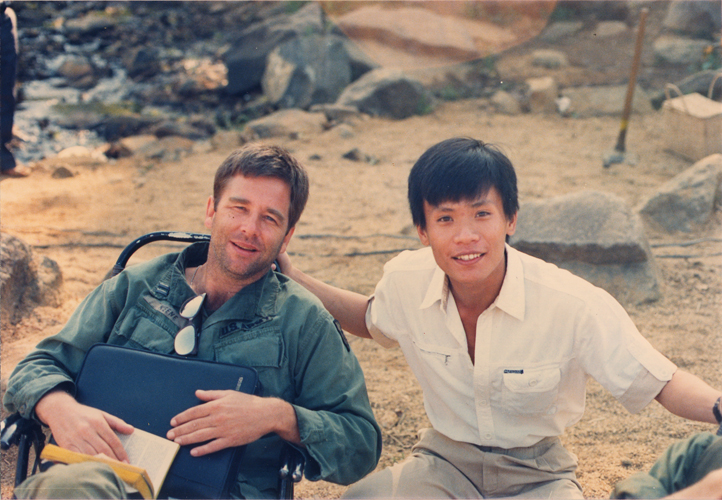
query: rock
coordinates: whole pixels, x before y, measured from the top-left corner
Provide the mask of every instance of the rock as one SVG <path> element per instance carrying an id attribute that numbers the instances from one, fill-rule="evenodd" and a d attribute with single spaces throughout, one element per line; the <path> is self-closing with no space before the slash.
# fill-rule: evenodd
<path id="1" fill-rule="evenodd" d="M 226 92 L 231 95 L 240 94 L 260 87 L 265 70 L 268 55 L 279 45 L 291 39 L 324 32 L 323 12 L 317 1 L 308 4 L 292 15 L 282 14 L 251 25 L 243 31 L 233 43 L 231 48 L 224 54 L 224 61 L 226 65 L 228 82 Z"/>
<path id="2" fill-rule="evenodd" d="M 313 104 L 334 103 L 343 90 L 351 81 L 351 67 L 344 41 L 339 37 L 332 35 L 312 35 L 294 38 L 277 47 L 269 54 L 265 73 L 262 79 L 262 90 L 271 103 L 282 108 L 296 107 L 306 109 Z"/>
<path id="3" fill-rule="evenodd" d="M 335 19 L 339 28 L 381 66 L 408 69 L 456 63 L 482 58 L 518 43 L 520 37 L 511 30 L 478 18 L 472 19 L 463 12 L 456 15 L 441 15 L 431 6 L 404 4 L 388 6 L 383 1 L 351 10 Z"/>
<path id="4" fill-rule="evenodd" d="M 184 137 L 193 140 L 201 140 L 210 137 L 214 131 L 210 131 L 204 127 L 199 127 L 195 126 L 191 123 L 173 120 L 166 120 L 154 125 L 147 130 L 158 138 L 170 136 L 175 136 Z"/>
<path id="5" fill-rule="evenodd" d="M 546 77 L 532 78 L 526 79 L 528 104 L 530 112 L 537 113 L 555 113 L 557 110 L 556 100 L 558 96 L 558 86 L 555 80 L 551 77 Z"/>
<path id="6" fill-rule="evenodd" d="M 401 119 L 430 112 L 433 105 L 431 96 L 419 82 L 405 75 L 401 71 L 390 69 L 377 69 L 369 72 L 346 88 L 335 103 L 340 106 L 349 106 L 356 107 L 360 112 L 375 116 L 383 116 L 396 119 Z"/>
<path id="7" fill-rule="evenodd" d="M 711 46 L 711 42 L 706 40 L 688 38 L 676 36 L 661 36 L 654 41 L 653 48 L 654 56 L 657 64 L 688 65 L 698 65 L 702 63 L 705 56 L 705 50 Z"/>
<path id="8" fill-rule="evenodd" d="M 595 35 L 601 38 L 607 38 L 612 37 L 619 36 L 629 30 L 628 26 L 624 22 L 620 21 L 603 21 L 598 23 L 594 31 Z"/>
<path id="9" fill-rule="evenodd" d="M 583 21 L 558 21 L 549 24 L 541 34 L 540 37 L 543 41 L 550 42 L 556 42 L 562 39 L 576 34 L 583 29 L 584 25 Z"/>
<path id="10" fill-rule="evenodd" d="M 310 111 L 316 113 L 324 113 L 329 122 L 341 123 L 357 117 L 359 116 L 359 110 L 354 106 L 346 106 L 335 104 L 318 104 L 311 106 Z"/>
<path id="11" fill-rule="evenodd" d="M 127 72 L 128 76 L 134 80 L 139 81 L 156 75 L 161 70 L 160 52 L 158 48 L 141 46 L 139 47 L 134 47 L 127 51 L 122 60 Z"/>
<path id="12" fill-rule="evenodd" d="M 107 142 L 113 142 L 125 137 L 142 134 L 148 131 L 154 125 L 160 122 L 163 118 L 144 116 L 136 114 L 132 115 L 110 116 L 105 118 L 99 123 L 91 128 L 101 135 Z"/>
<path id="13" fill-rule="evenodd" d="M 64 22 L 63 26 L 67 33 L 85 36 L 91 36 L 114 27 L 118 21 L 118 16 L 107 15 L 102 12 L 95 11 L 76 18 L 68 19 Z"/>
<path id="14" fill-rule="evenodd" d="M 718 204 L 722 203 L 722 154 L 714 154 L 701 160 L 660 187 L 658 191 L 640 203 L 639 213 L 645 221 L 655 228 L 670 232 L 690 232 L 703 229 L 711 222 Z"/>
<path id="15" fill-rule="evenodd" d="M 565 89 L 560 93 L 571 100 L 571 107 L 569 112 L 579 117 L 614 115 L 621 116 L 626 96 L 627 88 L 626 84 L 616 86 L 582 87 Z M 648 95 L 638 84 L 634 91 L 632 102 L 632 112 L 642 114 L 652 113 L 653 109 Z"/>
<path id="16" fill-rule="evenodd" d="M 601 192 L 585 191 L 550 199 L 525 203 L 519 213 L 516 233 L 511 239 L 511 245 L 524 252 L 567 269 L 606 290 L 621 302 L 627 304 L 648 302 L 659 299 L 658 271 L 649 247 L 640 218 L 617 196 Z"/>
<path id="17" fill-rule="evenodd" d="M 17 324 L 30 310 L 37 306 L 50 306 L 57 307 L 59 303 L 59 297 L 62 285 L 62 274 L 57 264 L 49 258 L 45 257 L 39 259 L 34 257 L 30 246 L 18 238 L 5 234 L 0 234 L 0 308 L 2 312 L 3 323 Z"/>
<path id="18" fill-rule="evenodd" d="M 67 79 L 69 84 L 77 88 L 90 88 L 96 85 L 99 79 L 92 64 L 88 58 L 81 56 L 75 55 L 67 57 L 58 69 L 58 73 L 62 76 Z"/>
<path id="19" fill-rule="evenodd" d="M 325 129 L 326 117 L 321 113 L 312 113 L 297 109 L 286 109 L 247 123 L 244 130 L 245 135 L 250 133 L 255 138 L 285 137 L 296 138 L 306 135 L 320 133 Z"/>
<path id="20" fill-rule="evenodd" d="M 178 161 L 192 153 L 195 142 L 190 139 L 178 136 L 167 136 L 147 143 L 136 150 L 135 154 L 149 159 L 153 159 L 165 162 L 168 161 Z"/>
<path id="21" fill-rule="evenodd" d="M 63 166 L 60 166 L 55 169 L 51 175 L 51 177 L 57 179 L 61 179 L 70 178 L 74 176 L 74 174 L 67 168 Z"/>
<path id="22" fill-rule="evenodd" d="M 125 137 L 118 141 L 119 146 L 130 153 L 130 155 L 134 154 L 141 150 L 150 144 L 155 142 L 158 140 L 157 137 L 151 134 L 144 134 L 140 135 Z"/>
<path id="23" fill-rule="evenodd" d="M 517 115 L 522 113 L 522 108 L 521 104 L 517 98 L 507 91 L 499 90 L 491 97 L 490 101 L 494 108 L 497 112 L 509 115 Z"/>
<path id="24" fill-rule="evenodd" d="M 561 51 L 546 49 L 532 51 L 532 65 L 550 69 L 556 69 L 565 67 L 569 65 L 566 55 Z"/>
<path id="25" fill-rule="evenodd" d="M 713 39 L 714 33 L 718 33 L 722 27 L 722 12 L 720 8 L 719 2 L 711 1 L 674 0 L 670 3 L 665 17 L 663 23 L 664 27 L 676 33 L 702 38 Z"/>

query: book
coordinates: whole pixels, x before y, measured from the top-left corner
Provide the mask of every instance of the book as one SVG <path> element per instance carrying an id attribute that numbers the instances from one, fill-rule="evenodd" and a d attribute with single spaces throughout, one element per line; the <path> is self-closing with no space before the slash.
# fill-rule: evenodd
<path id="1" fill-rule="evenodd" d="M 55 462 L 68 464 L 86 461 L 96 461 L 108 464 L 122 480 L 126 482 L 132 489 L 136 490 L 146 499 L 156 499 L 160 489 L 180 447 L 177 443 L 136 428 L 131 434 L 117 434 L 129 457 L 129 464 L 101 455 L 90 455 L 65 449 L 53 444 L 46 444 L 41 453 L 41 458 Z"/>

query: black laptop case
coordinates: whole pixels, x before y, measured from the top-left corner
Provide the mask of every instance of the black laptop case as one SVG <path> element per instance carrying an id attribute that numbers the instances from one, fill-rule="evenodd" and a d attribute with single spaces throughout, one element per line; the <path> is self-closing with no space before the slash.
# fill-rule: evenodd
<path id="1" fill-rule="evenodd" d="M 106 344 L 97 344 L 89 348 L 76 381 L 78 401 L 117 416 L 137 428 L 165 437 L 172 417 L 201 402 L 195 395 L 195 390 L 237 390 L 251 394 L 261 393 L 257 372 L 252 368 L 189 358 L 184 358 Z M 228 492 L 235 479 L 243 447 L 226 449 L 201 457 L 191 457 L 190 452 L 191 446 L 182 446 L 167 476 L 159 494 L 159 498 L 228 498 Z"/>

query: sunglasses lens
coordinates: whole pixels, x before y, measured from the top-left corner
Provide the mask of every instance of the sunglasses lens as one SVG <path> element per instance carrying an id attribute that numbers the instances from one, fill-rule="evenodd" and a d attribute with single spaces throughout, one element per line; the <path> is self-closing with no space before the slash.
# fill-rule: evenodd
<path id="1" fill-rule="evenodd" d="M 175 350 L 178 354 L 184 356 L 189 354 L 194 351 L 196 341 L 195 336 L 195 329 L 192 325 L 188 325 L 179 331 L 175 338 L 174 344 Z"/>
<path id="2" fill-rule="evenodd" d="M 189 300 L 182 308 L 180 312 L 181 317 L 186 319 L 190 319 L 194 317 L 198 312 L 202 306 L 202 305 L 207 294 L 204 293 Z"/>

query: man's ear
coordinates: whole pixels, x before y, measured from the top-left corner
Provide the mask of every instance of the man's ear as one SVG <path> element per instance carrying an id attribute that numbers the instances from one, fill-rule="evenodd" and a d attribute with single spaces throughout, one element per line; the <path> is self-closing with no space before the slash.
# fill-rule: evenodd
<path id="1" fill-rule="evenodd" d="M 427 230 L 423 228 L 419 225 L 416 226 L 416 227 L 418 235 L 421 242 L 424 246 L 429 246 L 429 242 L 428 235 L 426 231 Z"/>
<path id="2" fill-rule="evenodd" d="M 213 219 L 215 215 L 215 205 L 213 196 L 211 195 L 208 200 L 207 204 L 206 213 L 206 217 L 204 223 L 206 228 L 211 229 L 213 223 Z"/>
<path id="3" fill-rule="evenodd" d="M 517 219 L 518 212 L 515 212 L 511 218 L 507 220 L 507 230 L 506 232 L 507 236 L 512 236 L 515 232 L 516 231 Z"/>
<path id="4" fill-rule="evenodd" d="M 295 226 L 288 231 L 283 240 L 281 247 L 279 251 L 279 254 L 285 252 L 288 245 L 294 232 L 295 232 Z"/>

